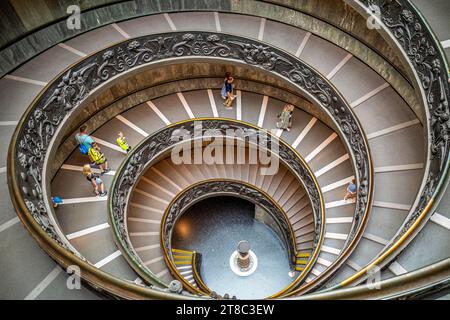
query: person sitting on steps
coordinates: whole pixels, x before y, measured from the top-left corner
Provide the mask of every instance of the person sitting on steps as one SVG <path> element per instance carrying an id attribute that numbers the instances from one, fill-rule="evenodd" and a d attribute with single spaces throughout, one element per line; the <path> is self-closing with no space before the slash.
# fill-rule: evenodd
<path id="1" fill-rule="evenodd" d="M 226 100 L 223 104 L 225 107 L 230 108 L 234 99 L 235 98 L 233 93 L 234 87 L 234 78 L 232 77 L 230 72 L 226 72 L 224 82 L 224 84 L 222 88 L 222 98 L 225 98 Z"/>
<path id="2" fill-rule="evenodd" d="M 96 142 L 94 142 L 88 152 L 89 157 L 92 162 L 92 164 L 98 166 L 100 169 L 102 174 L 109 172 L 111 170 L 108 168 L 108 164 L 107 160 L 104 155 L 101 151 L 100 148 Z"/>
<path id="3" fill-rule="evenodd" d="M 277 128 L 289 131 L 292 124 L 292 116 L 294 108 L 294 106 L 290 104 L 286 104 L 283 109 L 281 113 L 278 115 Z"/>
<path id="4" fill-rule="evenodd" d="M 344 201 L 348 202 L 352 202 L 352 203 L 356 202 L 357 190 L 356 179 L 353 178 L 347 187 L 345 196 L 344 197 Z"/>

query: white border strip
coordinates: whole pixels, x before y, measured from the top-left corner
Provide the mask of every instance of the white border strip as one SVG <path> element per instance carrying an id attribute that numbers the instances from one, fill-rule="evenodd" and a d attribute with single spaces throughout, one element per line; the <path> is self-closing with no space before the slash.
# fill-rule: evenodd
<path id="1" fill-rule="evenodd" d="M 170 125 L 171 123 L 165 116 L 156 106 L 152 101 L 147 101 L 146 103 L 159 117 L 166 125 Z"/>
<path id="2" fill-rule="evenodd" d="M 60 205 L 72 204 L 85 203 L 106 201 L 108 196 L 99 197 L 101 196 L 97 196 L 95 197 L 91 197 L 73 198 L 65 199 L 61 200 L 63 201 Z"/>
<path id="3" fill-rule="evenodd" d="M 322 245 L 321 250 L 322 251 L 326 252 L 331 254 L 338 255 L 341 253 L 341 249 L 340 251 L 339 249 L 324 245 Z"/>
<path id="4" fill-rule="evenodd" d="M 321 273 L 322 272 L 315 268 L 311 270 L 311 273 L 314 275 L 319 276 Z"/>
<path id="5" fill-rule="evenodd" d="M 264 95 L 261 106 L 261 108 L 257 125 L 260 127 L 262 127 L 264 122 L 264 119 L 267 107 L 269 97 L 265 95 Z"/>
<path id="6" fill-rule="evenodd" d="M 441 45 L 442 45 L 444 49 L 449 48 L 450 48 L 450 39 L 448 40 L 441 41 Z"/>
<path id="7" fill-rule="evenodd" d="M 160 224 L 160 221 L 158 220 L 154 220 L 142 218 L 132 217 L 128 217 L 128 221 L 143 223 L 152 224 Z"/>
<path id="8" fill-rule="evenodd" d="M 132 237 L 145 236 L 158 236 L 159 234 L 159 232 L 152 231 L 154 232 L 131 232 L 128 234 Z"/>
<path id="9" fill-rule="evenodd" d="M 353 221 L 353 217 L 338 217 L 334 218 L 326 218 L 325 223 L 328 224 L 341 224 L 352 223 Z"/>
<path id="10" fill-rule="evenodd" d="M 292 145 L 293 148 L 297 148 L 300 143 L 305 137 L 315 124 L 317 122 L 317 118 L 313 117 L 312 117 L 308 124 L 306 126 L 299 135 Z"/>
<path id="11" fill-rule="evenodd" d="M 217 118 L 219 116 L 216 104 L 214 98 L 213 93 L 211 89 L 207 89 L 207 92 L 209 99 L 212 111 L 213 111 L 213 116 Z"/>
<path id="12" fill-rule="evenodd" d="M 353 108 L 354 108 L 358 106 L 364 102 L 368 100 L 383 90 L 389 87 L 390 85 L 390 84 L 386 82 L 381 85 L 368 93 L 360 98 L 356 100 L 349 105 Z"/>
<path id="13" fill-rule="evenodd" d="M 264 40 L 263 39 L 265 27 L 266 22 L 266 18 L 261 18 L 259 30 L 258 37 L 257 39 L 260 41 Z"/>
<path id="14" fill-rule="evenodd" d="M 387 245 L 389 242 L 389 241 L 382 238 L 378 236 L 365 232 L 362 237 L 368 240 L 370 240 L 379 244 L 383 245 Z"/>
<path id="15" fill-rule="evenodd" d="M 155 182 L 144 176 L 142 176 L 141 179 L 145 182 L 156 188 L 165 193 L 171 197 L 175 197 L 176 195 L 168 190 L 164 188 Z"/>
<path id="16" fill-rule="evenodd" d="M 349 183 L 354 179 L 354 176 L 350 176 L 350 177 L 345 178 L 328 185 L 321 188 L 323 194 L 327 192 L 338 188 L 348 184 Z"/>
<path id="17" fill-rule="evenodd" d="M 283 131 L 283 129 L 277 129 L 275 134 L 278 138 L 282 135 Z"/>
<path id="18" fill-rule="evenodd" d="M 183 94 L 181 92 L 177 92 L 177 95 L 182 104 L 188 115 L 191 119 L 195 118 L 195 117 L 185 98 Z"/>
<path id="19" fill-rule="evenodd" d="M 336 66 L 337 67 L 333 68 L 330 72 L 326 77 L 328 80 L 332 79 L 343 66 L 354 56 L 350 53 L 344 57 Z"/>
<path id="20" fill-rule="evenodd" d="M 165 269 L 160 272 L 155 275 L 158 277 L 158 278 L 163 276 L 168 273 L 168 269 Z"/>
<path id="21" fill-rule="evenodd" d="M 344 200 L 340 200 L 331 202 L 325 204 L 326 209 L 342 206 L 346 205 L 355 204 L 351 202 L 347 202 Z"/>
<path id="22" fill-rule="evenodd" d="M 319 170 L 315 172 L 316 178 L 317 178 L 336 167 L 345 161 L 349 159 L 349 154 L 346 154 L 333 161 Z"/>
<path id="23" fill-rule="evenodd" d="M 137 188 L 135 188 L 134 191 L 144 196 L 149 198 L 160 202 L 164 204 L 169 205 L 170 202 L 155 196 L 149 193 Z"/>
<path id="24" fill-rule="evenodd" d="M 9 74 L 4 76 L 5 79 L 8 79 L 17 81 L 31 84 L 41 86 L 45 86 L 49 83 L 46 82 L 35 80 L 27 78 L 10 75 Z"/>
<path id="25" fill-rule="evenodd" d="M 160 248 L 160 244 L 156 244 L 152 245 L 146 246 L 136 248 L 135 250 L 136 252 L 140 252 L 149 250 L 153 249 Z"/>
<path id="26" fill-rule="evenodd" d="M 121 115 L 117 115 L 116 118 L 117 119 L 125 124 L 143 136 L 146 137 L 149 135 L 148 133 Z"/>
<path id="27" fill-rule="evenodd" d="M 50 284 L 50 283 L 54 281 L 57 277 L 63 270 L 59 265 L 56 265 L 52 271 L 23 299 L 25 300 L 35 300 Z"/>
<path id="28" fill-rule="evenodd" d="M 150 169 L 157 173 L 159 176 L 165 180 L 170 184 L 180 191 L 184 190 L 183 189 L 163 173 L 159 170 L 153 166 Z"/>
<path id="29" fill-rule="evenodd" d="M 18 123 L 18 121 L 0 121 L 0 126 L 16 126 Z"/>
<path id="30" fill-rule="evenodd" d="M 86 57 L 87 55 L 87 54 L 72 47 L 67 45 L 68 44 L 62 43 L 58 43 L 58 46 L 64 49 L 81 57 Z"/>
<path id="31" fill-rule="evenodd" d="M 7 169 L 7 167 L 1 167 L 0 170 L 0 174 L 5 173 Z"/>
<path id="32" fill-rule="evenodd" d="M 164 257 L 162 256 L 146 261 L 142 263 L 146 266 L 148 266 L 149 265 L 157 262 L 163 260 Z"/>
<path id="33" fill-rule="evenodd" d="M 305 157 L 305 161 L 308 162 L 309 162 L 312 160 L 324 149 L 337 137 L 337 133 L 334 132 L 317 147 L 309 154 Z"/>
<path id="34" fill-rule="evenodd" d="M 0 225 L 0 233 L 11 227 L 20 221 L 18 217 L 15 217 L 7 221 Z"/>
<path id="35" fill-rule="evenodd" d="M 408 271 L 396 261 L 395 261 L 389 265 L 388 269 L 397 276 L 404 274 L 406 274 Z"/>
<path id="36" fill-rule="evenodd" d="M 76 171 L 82 172 L 83 171 L 83 167 L 82 166 L 78 166 L 67 164 L 63 164 L 61 167 L 61 169 L 67 170 Z M 116 172 L 112 170 L 104 174 L 107 175 L 109 175 L 114 176 Z M 92 168 L 92 171 L 96 173 L 100 173 L 100 169 Z"/>
<path id="37" fill-rule="evenodd" d="M 401 171 L 414 170 L 421 169 L 425 166 L 424 165 L 423 163 L 417 163 L 417 164 L 397 165 L 393 166 L 375 167 L 374 169 L 374 173 L 379 173 L 392 172 Z"/>
<path id="38" fill-rule="evenodd" d="M 176 31 L 177 29 L 171 18 L 168 13 L 165 13 L 163 14 L 170 27 L 172 31 Z"/>
<path id="39" fill-rule="evenodd" d="M 222 31 L 221 28 L 219 16 L 219 13 L 218 12 L 214 12 L 214 17 L 216 29 L 217 32 L 221 32 Z"/>
<path id="40" fill-rule="evenodd" d="M 307 32 L 304 37 L 295 54 L 296 57 L 299 57 L 302 53 L 311 35 L 311 32 Z"/>
<path id="41" fill-rule="evenodd" d="M 342 240 L 346 240 L 348 236 L 348 234 L 336 233 L 326 232 L 324 236 L 325 238 L 329 239 Z"/>
<path id="42" fill-rule="evenodd" d="M 241 90 L 237 90 L 236 93 L 237 97 L 236 110 L 236 119 L 238 120 L 242 120 L 242 95 Z"/>
<path id="43" fill-rule="evenodd" d="M 318 257 L 320 258 L 317 259 L 317 263 L 318 263 L 326 267 L 329 267 L 332 263 L 332 262 L 323 258 Z"/>
<path id="44" fill-rule="evenodd" d="M 411 208 L 411 206 L 409 205 L 396 203 L 380 201 L 374 201 L 373 204 L 373 206 L 379 207 L 392 209 L 409 211 Z"/>
<path id="45" fill-rule="evenodd" d="M 420 123 L 421 122 L 417 119 L 414 120 L 406 122 L 378 131 L 368 134 L 367 133 L 367 138 L 368 140 L 376 138 L 393 132 L 412 126 Z"/>
<path id="46" fill-rule="evenodd" d="M 108 223 L 105 223 L 101 224 L 91 227 L 75 232 L 66 235 L 67 239 L 70 240 L 87 235 L 98 231 L 103 230 L 110 227 Z"/>
<path id="47" fill-rule="evenodd" d="M 93 265 L 97 268 L 100 268 L 104 266 L 115 259 L 121 255 L 121 251 L 119 250 L 116 251 L 98 262 L 95 264 Z"/>
<path id="48" fill-rule="evenodd" d="M 356 271 L 358 271 L 362 269 L 362 267 L 358 264 L 350 260 L 347 260 L 346 263 L 347 265 Z"/>
<path id="49" fill-rule="evenodd" d="M 129 206 L 144 210 L 160 214 L 161 215 L 165 214 L 164 213 L 164 211 L 147 206 L 132 202 L 131 203 L 130 201 Z"/>
<path id="50" fill-rule="evenodd" d="M 435 223 L 449 230 L 450 230 L 450 219 L 436 212 L 431 216 L 430 220 Z"/>
<path id="51" fill-rule="evenodd" d="M 118 146 L 109 142 L 104 140 L 97 137 L 92 136 L 92 137 L 97 143 L 114 150 L 124 154 L 126 154 L 126 151 L 123 150 Z"/>
<path id="52" fill-rule="evenodd" d="M 130 37 L 131 36 L 127 33 L 115 23 L 113 23 L 110 25 L 126 39 L 129 39 Z"/>

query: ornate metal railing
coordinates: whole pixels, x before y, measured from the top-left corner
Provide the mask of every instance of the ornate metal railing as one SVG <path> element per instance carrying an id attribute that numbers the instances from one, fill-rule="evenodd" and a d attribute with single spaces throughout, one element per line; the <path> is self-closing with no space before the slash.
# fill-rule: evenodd
<path id="1" fill-rule="evenodd" d="M 251 184 L 240 181 L 228 179 L 212 180 L 209 179 L 190 186 L 178 194 L 171 202 L 165 212 L 161 221 L 160 227 L 161 245 L 167 256 L 171 258 L 171 250 L 172 244 L 171 242 L 173 230 L 177 220 L 184 214 L 187 209 L 196 203 L 210 196 L 225 195 L 230 195 L 242 198 L 252 202 L 263 208 L 274 220 L 282 231 L 282 238 L 289 253 L 291 267 L 294 268 L 297 250 L 295 239 L 295 235 L 287 215 L 274 199 L 261 189 Z M 315 232 L 320 232 L 321 226 L 316 224 Z M 317 243 L 320 236 L 316 236 Z M 321 219 L 318 220 L 320 224 Z"/>
<path id="2" fill-rule="evenodd" d="M 109 220 L 114 232 L 114 239 L 135 271 L 150 282 L 161 282 L 142 262 L 138 254 L 133 248 L 126 226 L 126 221 L 128 202 L 133 189 L 137 184 L 142 174 L 146 172 L 148 168 L 178 145 L 193 141 L 201 142 L 204 138 L 208 142 L 211 138 L 238 139 L 250 146 L 253 142 L 265 152 L 269 152 L 283 163 L 296 177 L 309 197 L 314 217 L 315 228 L 314 251 L 306 268 L 297 278 L 295 283 L 300 282 L 306 275 L 317 258 L 320 247 L 323 240 L 325 207 L 319 185 L 305 161 L 292 147 L 268 133 L 252 125 L 237 120 L 216 118 L 199 118 L 173 124 L 150 135 L 143 140 L 130 152 L 117 171 L 112 183 L 109 200 Z M 262 205 L 277 218 L 283 231 L 285 231 L 289 248 L 296 248 L 295 237 L 286 214 L 261 191 L 257 191 L 256 188 L 243 188 L 244 184 L 228 181 L 230 183 L 213 182 L 201 183 L 190 188 L 176 197 L 168 207 L 161 223 L 161 243 L 164 250 L 167 264 L 172 272 L 177 272 L 170 259 L 170 237 L 175 221 L 194 200 L 191 196 L 197 194 L 196 198 L 202 198 L 201 192 L 210 194 L 215 189 L 211 189 L 211 183 L 223 193 L 241 191 L 241 196 L 255 202 L 258 195 Z M 296 251 L 291 251 L 294 260 Z"/>
<path id="3" fill-rule="evenodd" d="M 424 101 L 427 123 L 423 123 L 427 130 L 427 157 L 424 181 L 407 218 L 398 232 L 378 257 L 357 273 L 329 290 L 352 284 L 365 279 L 369 270 L 375 266 L 379 267 L 384 265 L 400 253 L 402 247 L 407 244 L 420 229 L 433 212 L 433 208 L 445 190 L 445 184 L 448 180 L 450 145 L 450 111 L 449 107 L 450 91 L 448 80 L 448 72 L 449 68 L 445 54 L 439 41 L 420 13 L 409 0 L 363 0 L 359 1 L 351 0 L 352 5 L 359 6 L 368 12 L 372 10 L 380 14 L 376 21 L 379 25 L 403 52 L 415 76 Z"/>
<path id="4" fill-rule="evenodd" d="M 60 230 L 49 202 L 47 168 L 47 158 L 50 154 L 58 131 L 70 120 L 70 114 L 84 102 L 94 90 L 98 89 L 116 76 L 143 65 L 166 59 L 194 57 L 211 57 L 249 64 L 271 72 L 282 77 L 301 88 L 306 94 L 329 114 L 340 134 L 347 144 L 356 170 L 355 174 L 359 182 L 358 195 L 354 220 L 349 236 L 348 247 L 343 253 L 351 252 L 361 235 L 366 223 L 372 196 L 373 172 L 368 145 L 360 125 L 350 107 L 331 84 L 315 70 L 290 54 L 257 41 L 231 35 L 203 32 L 176 32 L 172 33 L 151 35 L 125 41 L 107 49 L 92 54 L 60 75 L 46 87 L 34 101 L 20 121 L 14 134 L 8 155 L 8 179 L 13 202 L 22 220 L 32 231 L 41 230 L 45 232 L 37 232 L 39 240 L 51 244 L 48 248 L 52 254 L 66 258 L 75 264 L 82 260 L 73 255 L 78 254 Z M 338 258 L 322 277 L 329 276 L 342 262 L 342 258 Z M 97 275 L 105 277 L 105 273 L 99 271 Z M 56 248 L 55 243 L 60 247 L 57 251 L 49 248 Z"/>
<path id="5" fill-rule="evenodd" d="M 203 296 L 210 296 L 211 291 L 204 283 L 200 276 L 201 260 L 201 254 L 197 253 L 194 251 L 190 251 L 171 248 L 170 252 L 164 254 L 164 258 L 169 269 L 171 273 L 180 283 L 181 287 L 192 293 L 196 295 Z M 189 261 L 192 272 L 192 276 L 195 282 L 196 283 L 191 283 L 179 272 L 177 268 L 177 263 L 181 266 L 189 266 L 185 263 Z M 176 252 L 180 252 L 182 258 L 177 262 L 172 254 L 172 250 L 176 250 Z M 145 269 L 144 273 L 148 273 Z"/>
<path id="6" fill-rule="evenodd" d="M 241 181 L 226 179 L 213 179 L 203 181 L 193 185 L 180 192 L 171 202 L 165 211 L 160 226 L 160 232 L 161 246 L 164 251 L 164 255 L 167 264 L 174 275 L 178 278 L 177 271 L 173 263 L 171 251 L 172 245 L 171 241 L 174 227 L 179 218 L 185 213 L 187 209 L 196 203 L 212 196 L 227 195 L 234 196 L 245 199 L 258 205 L 264 209 L 274 220 L 283 233 L 281 235 L 291 258 L 289 262 L 293 270 L 297 251 L 295 239 L 295 235 L 287 215 L 281 207 L 265 192 L 257 187 Z M 316 224 L 315 232 L 320 232 L 322 226 Z M 320 236 L 317 234 L 314 245 L 317 247 Z M 296 281 L 300 282 L 306 274 L 306 272 Z"/>
<path id="7" fill-rule="evenodd" d="M 194 280 L 197 284 L 200 289 L 208 295 L 211 295 L 212 292 L 206 285 L 203 281 L 200 270 L 201 270 L 201 267 L 202 257 L 201 253 L 194 251 L 192 257 L 192 264 L 193 278 Z"/>

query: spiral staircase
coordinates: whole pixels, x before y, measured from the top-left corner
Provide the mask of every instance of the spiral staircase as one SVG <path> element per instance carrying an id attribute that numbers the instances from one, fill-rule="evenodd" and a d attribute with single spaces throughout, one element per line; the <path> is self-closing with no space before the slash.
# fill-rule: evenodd
<path id="1" fill-rule="evenodd" d="M 1 299 L 213 299 L 218 297 L 201 279 L 199 255 L 194 251 L 170 247 L 171 228 L 185 209 L 180 201 L 198 186 L 197 196 L 216 190 L 240 196 L 266 201 L 268 210 L 280 219 L 295 276 L 289 286 L 264 298 L 285 299 L 345 299 L 448 298 L 450 275 L 450 209 L 447 192 L 449 95 L 448 68 L 450 25 L 444 13 L 450 9 L 447 1 L 381 1 L 325 0 L 320 6 L 313 1 L 145 1 L 94 1 L 81 11 L 82 30 L 65 31 L 66 13 L 56 9 L 52 18 L 1 42 L 0 129 L 4 144 L 0 167 L 1 191 L 0 229 L 2 285 Z M 175 164 L 168 153 L 176 145 L 168 137 L 178 129 L 194 130 L 197 122 L 205 123 L 225 137 L 224 128 L 234 127 L 248 134 L 263 132 L 279 147 L 280 170 L 274 175 L 260 175 L 260 165 L 247 163 Z M 83 123 L 101 147 L 112 170 L 102 177 L 109 197 L 95 197 L 81 171 L 88 158 L 80 154 L 73 137 Z M 231 71 L 236 77 L 236 97 L 232 108 L 225 108 L 220 93 L 224 71 Z M 295 106 L 291 130 L 276 129 L 277 116 L 287 102 Z M 351 179 L 357 180 L 358 196 L 354 203 L 342 200 Z M 124 133 L 133 149 L 127 154 L 115 144 L 118 130 Z M 83 285 L 78 289 L 70 289 L 73 265 L 78 267 Z M 2 15 L 23 10 L 14 0 L 0 7 Z M 49 199 L 53 196 L 60 196 L 64 202 L 54 209 Z M 381 10 L 380 19 L 368 16 L 368 8 Z M 373 291 L 374 278 L 379 287 Z"/>

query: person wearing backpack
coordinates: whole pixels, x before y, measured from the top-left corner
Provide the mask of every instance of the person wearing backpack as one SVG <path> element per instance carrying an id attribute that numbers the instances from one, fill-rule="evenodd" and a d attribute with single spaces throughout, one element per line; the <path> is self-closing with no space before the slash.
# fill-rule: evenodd
<path id="1" fill-rule="evenodd" d="M 97 143 L 93 141 L 91 148 L 89 148 L 88 155 L 93 165 L 95 165 L 99 167 L 101 171 L 101 175 L 102 174 L 109 172 L 110 170 L 108 167 L 108 163 L 106 158 L 102 152 L 101 151 Z"/>
<path id="2" fill-rule="evenodd" d="M 79 149 L 80 151 L 83 155 L 87 155 L 93 143 L 95 142 L 93 138 L 86 132 L 87 128 L 88 127 L 84 125 L 80 127 L 80 132 L 75 135 L 75 139 L 79 145 Z"/>
<path id="3" fill-rule="evenodd" d="M 131 149 L 131 147 L 129 146 L 127 141 L 122 132 L 118 132 L 118 138 L 116 140 L 117 144 L 121 147 L 120 148 L 128 153 Z"/>
<path id="4" fill-rule="evenodd" d="M 89 164 L 85 164 L 83 167 L 83 175 L 92 185 L 94 189 L 94 193 L 98 196 L 106 196 L 108 192 L 104 190 L 104 184 L 100 177 L 97 174 L 93 173 L 93 172 Z"/>

